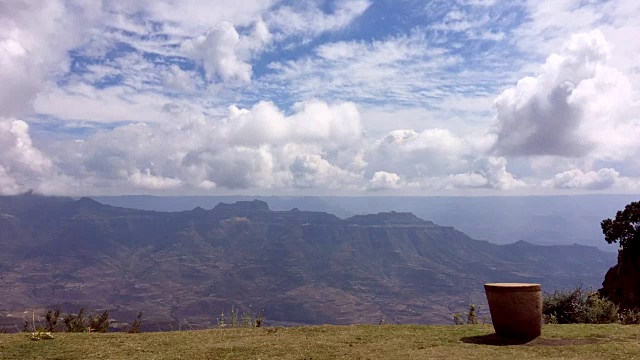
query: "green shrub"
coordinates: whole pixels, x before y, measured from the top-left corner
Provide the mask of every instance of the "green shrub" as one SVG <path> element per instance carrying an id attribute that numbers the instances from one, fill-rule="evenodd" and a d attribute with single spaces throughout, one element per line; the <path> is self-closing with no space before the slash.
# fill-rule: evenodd
<path id="1" fill-rule="evenodd" d="M 618 321 L 618 307 L 610 301 L 599 296 L 596 292 L 583 290 L 581 286 L 571 291 L 555 291 L 551 294 L 545 294 L 543 301 L 543 315 L 545 323 L 566 324 L 581 323 L 598 324 L 613 323 Z"/>
<path id="2" fill-rule="evenodd" d="M 587 297 L 587 301 L 585 309 L 585 313 L 583 322 L 590 324 L 604 324 L 619 322 L 618 310 L 618 306 L 612 302 L 602 297 L 597 292 L 590 292 Z"/>
<path id="3" fill-rule="evenodd" d="M 66 327 L 66 332 L 83 332 L 87 331 L 85 323 L 84 308 L 81 308 L 78 314 L 68 314 L 64 317 L 63 321 Z"/>

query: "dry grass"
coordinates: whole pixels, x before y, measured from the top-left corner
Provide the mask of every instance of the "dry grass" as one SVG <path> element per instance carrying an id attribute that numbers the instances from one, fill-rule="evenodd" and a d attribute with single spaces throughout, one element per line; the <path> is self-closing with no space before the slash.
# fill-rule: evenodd
<path id="1" fill-rule="evenodd" d="M 56 339 L 44 341 L 30 341 L 25 334 L 0 334 L 0 359 L 252 359 L 413 359 L 532 359 L 542 358 L 565 359 L 640 359 L 640 326 L 606 325 L 549 325 L 544 327 L 542 337 L 530 344 L 498 346 L 504 344 L 489 336 L 493 331 L 491 326 L 438 326 L 388 325 L 380 326 L 358 325 L 354 326 L 325 326 L 281 328 L 229 329 L 140 334 L 106 333 L 55 334 Z"/>

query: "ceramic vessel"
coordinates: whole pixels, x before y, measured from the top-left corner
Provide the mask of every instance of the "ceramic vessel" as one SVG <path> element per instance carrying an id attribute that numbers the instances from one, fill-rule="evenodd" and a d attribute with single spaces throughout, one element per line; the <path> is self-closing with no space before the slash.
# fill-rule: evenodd
<path id="1" fill-rule="evenodd" d="M 524 339 L 533 339 L 541 335 L 542 317 L 542 296 L 540 284 L 515 283 L 492 283 L 484 285 L 489 306 L 493 325 L 497 335 L 502 337 Z"/>

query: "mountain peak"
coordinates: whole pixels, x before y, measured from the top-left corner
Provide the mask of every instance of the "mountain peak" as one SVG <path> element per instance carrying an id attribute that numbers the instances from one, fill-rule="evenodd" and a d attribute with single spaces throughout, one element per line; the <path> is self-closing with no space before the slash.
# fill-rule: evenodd
<path id="1" fill-rule="evenodd" d="M 398 212 L 392 211 L 390 212 L 381 212 L 377 214 L 357 215 L 346 219 L 347 222 L 360 225 L 382 225 L 386 224 L 409 225 L 411 224 L 416 225 L 433 225 L 432 221 L 426 221 L 409 212 Z"/>
<path id="2" fill-rule="evenodd" d="M 99 207 L 104 206 L 104 205 L 97 201 L 91 198 L 87 197 L 83 197 L 75 201 L 76 206 L 91 207 Z"/>
<path id="3" fill-rule="evenodd" d="M 270 209 L 267 203 L 258 199 L 250 201 L 237 201 L 233 204 L 221 203 L 215 206 L 214 210 L 231 211 L 269 211 Z"/>

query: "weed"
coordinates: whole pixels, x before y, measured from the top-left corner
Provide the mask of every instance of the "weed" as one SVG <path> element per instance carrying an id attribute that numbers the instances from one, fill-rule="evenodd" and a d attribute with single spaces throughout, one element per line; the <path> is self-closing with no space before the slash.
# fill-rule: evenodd
<path id="1" fill-rule="evenodd" d="M 45 340 L 49 340 L 54 339 L 54 337 L 51 333 L 51 332 L 40 330 L 38 330 L 38 331 L 30 333 L 28 337 L 29 339 L 34 341 Z"/>
<path id="2" fill-rule="evenodd" d="M 619 319 L 620 323 L 625 325 L 640 324 L 640 310 L 632 310 L 628 309 L 623 311 L 619 314 Z"/>
<path id="3" fill-rule="evenodd" d="M 265 318 L 264 315 L 264 310 L 263 308 L 257 315 L 251 311 L 252 307 L 250 305 L 249 309 L 240 314 L 238 308 L 232 306 L 231 310 L 230 321 L 228 324 L 223 310 L 219 318 L 217 318 L 218 327 L 222 328 L 229 327 L 233 328 L 240 327 L 244 327 L 248 328 L 253 327 L 263 327 Z"/>

